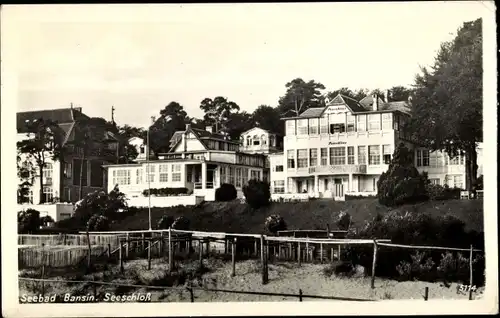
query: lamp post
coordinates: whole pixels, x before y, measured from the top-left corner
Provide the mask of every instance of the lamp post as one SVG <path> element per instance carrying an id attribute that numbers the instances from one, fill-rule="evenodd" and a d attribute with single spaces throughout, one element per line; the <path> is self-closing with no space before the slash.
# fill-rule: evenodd
<path id="1" fill-rule="evenodd" d="M 150 136 L 150 129 L 155 120 L 154 116 L 151 117 L 152 123 L 148 128 L 147 131 L 147 152 L 146 156 L 147 168 L 147 172 L 146 176 L 148 183 L 148 205 L 149 225 L 149 229 L 151 232 L 152 228 L 151 209 L 151 196 L 150 192 L 151 188 L 151 183 L 150 172 L 151 174 L 150 167 Z"/>

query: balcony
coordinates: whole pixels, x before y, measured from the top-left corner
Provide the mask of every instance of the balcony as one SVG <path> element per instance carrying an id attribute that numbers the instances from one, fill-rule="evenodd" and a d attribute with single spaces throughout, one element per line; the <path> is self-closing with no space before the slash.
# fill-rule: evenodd
<path id="1" fill-rule="evenodd" d="M 307 171 L 308 175 L 321 174 L 334 174 L 332 175 L 339 174 L 367 174 L 367 166 L 363 164 L 361 165 L 335 165 L 323 166 L 309 167 Z M 300 175 L 295 175 L 298 176 Z"/>

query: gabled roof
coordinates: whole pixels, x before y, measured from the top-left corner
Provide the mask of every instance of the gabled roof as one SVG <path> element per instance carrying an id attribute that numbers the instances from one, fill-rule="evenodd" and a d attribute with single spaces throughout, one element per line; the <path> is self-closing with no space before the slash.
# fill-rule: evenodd
<path id="1" fill-rule="evenodd" d="M 363 111 L 367 111 L 371 110 L 371 107 L 373 103 L 373 96 L 369 95 L 360 100 L 359 103 L 366 109 Z M 379 97 L 378 96 L 378 101 L 379 105 L 383 104 L 385 102 Z"/>
<path id="2" fill-rule="evenodd" d="M 254 130 L 261 130 L 268 134 L 272 135 L 276 135 L 276 134 L 269 131 L 260 127 L 254 127 L 242 133 L 241 135 L 245 135 Z"/>
<path id="3" fill-rule="evenodd" d="M 393 101 L 395 102 L 384 103 L 380 105 L 379 106 L 379 110 L 391 110 L 400 111 L 404 113 L 410 114 L 411 113 L 411 109 L 409 104 L 407 102 L 403 101 Z"/>
<path id="4" fill-rule="evenodd" d="M 327 107 L 316 107 L 312 108 L 309 108 L 299 115 L 300 118 L 313 118 L 320 117 L 325 109 Z"/>
<path id="5" fill-rule="evenodd" d="M 236 141 L 226 140 L 225 135 L 218 133 L 213 133 L 203 129 L 193 128 L 189 125 L 187 126 L 185 131 L 176 131 L 170 140 L 170 147 L 169 152 L 173 150 L 182 140 L 182 134 L 187 132 L 191 132 L 202 144 L 206 150 L 210 149 L 209 145 L 206 141 L 212 140 L 223 141 L 229 143 L 238 144 L 240 143 Z"/>

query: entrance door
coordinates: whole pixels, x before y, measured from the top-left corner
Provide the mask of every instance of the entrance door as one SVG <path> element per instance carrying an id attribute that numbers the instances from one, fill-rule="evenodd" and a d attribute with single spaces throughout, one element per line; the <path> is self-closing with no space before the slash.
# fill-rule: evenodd
<path id="1" fill-rule="evenodd" d="M 302 193 L 302 181 L 298 180 L 296 184 L 297 184 L 297 193 Z"/>
<path id="2" fill-rule="evenodd" d="M 344 192 L 342 180 L 341 178 L 336 178 L 334 179 L 333 192 L 333 196 L 336 198 L 340 197 L 344 197 Z"/>

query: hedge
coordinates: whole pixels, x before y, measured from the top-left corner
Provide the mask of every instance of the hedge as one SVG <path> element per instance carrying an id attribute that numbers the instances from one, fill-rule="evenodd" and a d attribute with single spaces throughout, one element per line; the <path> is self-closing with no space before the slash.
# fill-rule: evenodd
<path id="1" fill-rule="evenodd" d="M 157 188 L 145 189 L 142 194 L 147 197 L 150 192 L 152 196 L 171 196 L 186 195 L 190 192 L 189 191 L 188 189 L 184 187 L 175 188 L 171 188 L 165 187 L 167 188 Z"/>

